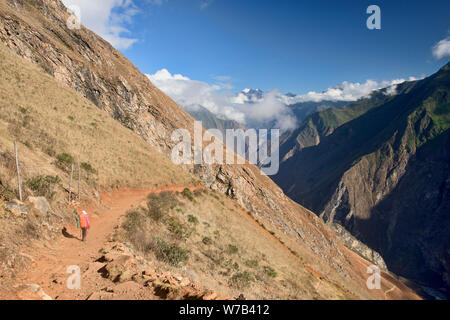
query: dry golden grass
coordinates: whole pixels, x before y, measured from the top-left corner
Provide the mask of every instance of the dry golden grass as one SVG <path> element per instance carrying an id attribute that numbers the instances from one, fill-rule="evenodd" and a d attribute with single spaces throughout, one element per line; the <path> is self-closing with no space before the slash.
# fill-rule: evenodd
<path id="1" fill-rule="evenodd" d="M 145 203 L 130 211 L 128 216 L 124 218 L 123 224 L 124 229 L 116 235 L 116 240 L 132 243 L 136 250 L 146 253 L 148 260 L 153 262 L 155 268 L 163 271 L 168 269 L 175 273 L 182 272 L 197 283 L 222 295 L 237 296 L 242 293 L 246 298 L 253 299 L 346 299 L 350 298 L 344 291 L 328 281 L 318 279 L 302 266 L 300 260 L 279 243 L 271 238 L 267 233 L 251 220 L 243 210 L 227 197 L 214 191 L 205 190 L 193 192 L 192 197 L 178 193 L 165 194 L 152 201 L 151 209 L 156 205 L 154 201 L 167 203 L 162 216 L 155 220 Z M 178 266 L 172 266 L 166 261 L 158 261 L 158 241 L 162 240 L 189 252 L 189 259 Z"/>
<path id="2" fill-rule="evenodd" d="M 90 174 L 83 170 L 83 182 L 101 188 L 109 188 L 113 186 L 142 187 L 164 186 L 174 184 L 182 185 L 195 183 L 195 178 L 173 164 L 134 133 L 126 128 L 71 89 L 59 83 L 45 73 L 38 67 L 16 56 L 0 43 L 0 152 L 13 154 L 13 140 L 19 140 L 20 158 L 23 169 L 24 180 L 40 174 L 49 175 L 59 175 L 63 180 L 63 184 L 67 187 L 68 173 L 62 171 L 54 165 L 58 154 L 67 153 L 73 156 L 76 162 L 89 163 L 99 174 Z M 14 171 L 8 170 L 7 163 L 0 163 L 1 173 L 6 184 L 14 184 Z"/>

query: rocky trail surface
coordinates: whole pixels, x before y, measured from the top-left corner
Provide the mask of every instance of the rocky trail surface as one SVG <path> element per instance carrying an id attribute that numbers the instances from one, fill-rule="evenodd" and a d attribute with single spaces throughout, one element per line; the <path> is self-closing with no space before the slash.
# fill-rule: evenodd
<path id="1" fill-rule="evenodd" d="M 91 227 L 88 233 L 87 242 L 81 242 L 80 229 L 77 229 L 75 223 L 64 227 L 60 236 L 51 244 L 36 243 L 28 252 L 24 253 L 32 259 L 33 263 L 23 274 L 17 277 L 15 291 L 8 294 L 7 298 L 16 299 L 134 299 L 228 299 L 208 290 L 202 289 L 185 277 L 167 272 L 158 273 L 150 267 L 147 261 L 141 257 L 134 255 L 128 247 L 112 240 L 112 236 L 119 225 L 120 218 L 131 208 L 145 200 L 149 194 L 167 191 L 181 191 L 187 187 L 192 190 L 203 189 L 203 186 L 172 186 L 163 188 L 147 190 L 118 190 L 113 193 L 105 193 L 101 195 L 102 207 L 93 204 L 82 207 L 90 213 Z M 71 266 L 76 266 L 80 268 L 81 278 L 80 289 L 68 289 L 68 280 L 71 276 L 67 269 Z M 72 285 L 76 285 L 76 281 L 69 281 Z"/>

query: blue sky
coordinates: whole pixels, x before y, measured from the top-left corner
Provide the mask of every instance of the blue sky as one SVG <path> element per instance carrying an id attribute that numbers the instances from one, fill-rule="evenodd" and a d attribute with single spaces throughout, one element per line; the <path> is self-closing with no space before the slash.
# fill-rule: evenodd
<path id="1" fill-rule="evenodd" d="M 152 73 L 165 67 L 172 73 L 179 73 L 194 79 L 211 83 L 215 81 L 214 76 L 230 77 L 232 85 L 238 90 L 248 87 L 266 90 L 278 88 L 283 92 L 303 93 L 311 90 L 320 91 L 345 81 L 361 82 L 367 79 L 384 80 L 431 74 L 445 63 L 445 59 L 438 60 L 432 56 L 431 47 L 449 35 L 450 22 L 450 1 L 345 1 L 255 1 L 213 0 L 202 10 L 202 1 L 169 0 L 153 6 L 146 1 L 134 1 L 140 11 L 127 26 L 131 36 L 139 40 L 130 47 L 122 52 L 145 73 Z M 366 26 L 366 8 L 371 4 L 378 4 L 381 8 L 382 30 L 368 30 Z"/>
<path id="2" fill-rule="evenodd" d="M 418 1 L 396 0 L 383 1 L 345 0 L 286 1 L 244 0 L 63 0 L 64 4 L 78 6 L 83 24 L 109 41 L 136 65 L 153 83 L 186 109 L 205 107 L 211 112 L 245 124 L 249 122 L 275 120 L 284 129 L 294 128 L 297 121 L 285 105 L 297 102 L 330 100 L 353 101 L 379 88 L 390 87 L 389 94 L 394 93 L 396 84 L 406 80 L 412 80 L 433 74 L 450 59 L 450 0 Z M 381 30 L 369 30 L 366 26 L 368 5 L 377 4 L 381 10 Z M 252 101 L 239 92 L 245 88 L 259 88 L 266 92 L 262 100 Z M 281 94 L 289 92 L 299 95 L 291 100 Z"/>

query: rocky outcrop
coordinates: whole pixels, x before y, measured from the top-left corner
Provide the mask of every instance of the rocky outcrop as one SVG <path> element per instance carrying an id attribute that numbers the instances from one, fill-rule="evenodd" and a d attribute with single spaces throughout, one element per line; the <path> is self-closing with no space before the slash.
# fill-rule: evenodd
<path id="1" fill-rule="evenodd" d="M 6 204 L 6 209 L 16 216 L 27 215 L 29 212 L 29 208 L 22 202 L 16 199 L 11 201 Z"/>
<path id="2" fill-rule="evenodd" d="M 94 272 L 89 275 L 89 277 L 99 274 L 103 277 L 111 280 L 111 285 L 99 291 L 93 292 L 86 298 L 89 300 L 102 300 L 127 299 L 136 298 L 143 294 L 148 298 L 168 300 L 232 300 L 230 297 L 221 296 L 212 290 L 204 289 L 185 276 L 167 271 L 163 272 L 159 272 L 152 268 L 146 266 L 145 270 L 141 270 L 139 266 L 144 258 L 137 256 L 135 252 L 121 243 L 111 243 L 109 248 L 103 248 L 104 254 L 91 264 Z M 83 276 L 86 278 L 91 269 L 89 267 Z"/>
<path id="3" fill-rule="evenodd" d="M 333 229 L 339 237 L 346 247 L 356 252 L 364 258 L 370 261 L 383 270 L 387 270 L 386 264 L 384 260 L 380 254 L 363 243 L 350 234 L 347 230 L 337 223 L 333 223 L 332 226 Z"/>
<path id="4" fill-rule="evenodd" d="M 40 216 L 45 216 L 49 214 L 51 210 L 51 209 L 50 205 L 48 201 L 45 197 L 31 197 L 31 196 L 27 198 L 27 202 L 29 203 L 31 207 L 37 211 Z"/>

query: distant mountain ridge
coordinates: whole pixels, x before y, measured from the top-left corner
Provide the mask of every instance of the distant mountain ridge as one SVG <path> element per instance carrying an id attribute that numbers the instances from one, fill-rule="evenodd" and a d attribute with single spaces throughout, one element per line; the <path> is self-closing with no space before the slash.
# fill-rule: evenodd
<path id="1" fill-rule="evenodd" d="M 433 287 L 450 289 L 450 256 L 448 252 L 450 245 L 449 193 L 450 183 L 448 136 L 450 124 L 450 64 L 446 64 L 435 74 L 423 80 L 403 84 L 399 86 L 398 94 L 392 97 L 377 97 L 381 92 L 376 93 L 375 99 L 382 99 L 375 103 L 363 100 L 340 110 L 339 114 L 353 108 L 370 109 L 361 115 L 339 126 L 339 121 L 331 121 L 331 126 L 324 125 L 319 131 L 320 140 L 308 147 L 297 150 L 283 162 L 279 174 L 273 178 L 289 196 L 316 212 L 329 224 L 339 223 L 359 239 L 382 254 L 390 270 Z M 290 142 L 286 150 L 291 150 L 294 143 Z M 323 111 L 311 118 L 324 116 Z M 307 122 L 299 132 L 311 125 Z M 299 139 L 294 134 L 292 139 Z"/>
<path id="2" fill-rule="evenodd" d="M 333 133 L 335 129 L 342 125 L 387 102 L 394 97 L 389 92 L 389 88 L 385 88 L 380 90 L 374 91 L 368 96 L 362 98 L 355 102 L 331 102 L 327 101 L 313 104 L 314 109 L 310 111 L 298 128 L 288 133 L 283 139 L 280 152 L 282 161 L 286 160 L 302 149 L 313 146 L 318 145 L 323 137 L 327 136 Z M 412 86 L 413 82 L 406 82 L 396 86 L 396 90 L 397 94 L 405 92 Z M 309 105 L 310 103 L 302 103 L 301 105 L 305 104 Z"/>
<path id="3" fill-rule="evenodd" d="M 201 121 L 204 128 L 208 130 L 211 129 L 217 129 L 221 131 L 224 136 L 227 129 L 244 129 L 244 126 L 240 124 L 236 121 L 223 118 L 218 116 L 211 112 L 207 109 L 200 106 L 195 109 L 187 110 L 190 115 L 198 121 Z"/>

